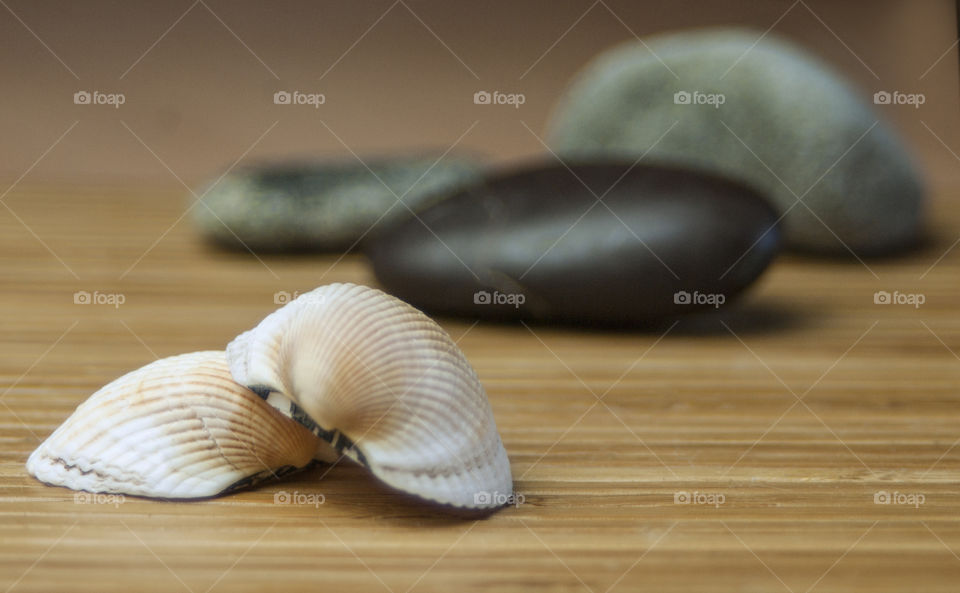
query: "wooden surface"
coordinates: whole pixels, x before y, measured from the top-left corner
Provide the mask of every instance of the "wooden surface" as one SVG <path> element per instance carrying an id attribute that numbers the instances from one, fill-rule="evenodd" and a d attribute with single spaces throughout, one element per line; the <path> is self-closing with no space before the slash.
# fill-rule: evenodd
<path id="1" fill-rule="evenodd" d="M 85 502 L 66 489 L 43 486 L 24 473 L 28 453 L 97 387 L 160 356 L 220 347 L 275 308 L 274 292 L 306 290 L 330 281 L 374 282 L 361 257 L 255 257 L 210 250 L 192 234 L 181 193 L 107 188 L 16 188 L 0 210 L 0 307 L 4 326 L 0 339 L 0 591 L 388 591 L 486 591 L 494 587 L 527 591 L 955 591 L 960 585 L 960 349 L 959 246 L 933 265 L 960 235 L 960 212 L 947 206 L 956 191 L 940 189 L 931 245 L 904 258 L 858 263 L 783 257 L 743 301 L 722 315 L 683 324 L 661 333 L 586 333 L 539 327 L 507 327 L 442 320 L 476 368 L 489 394 L 523 503 L 480 520 L 447 516 L 395 497 L 348 464 L 316 469 L 284 481 L 211 501 L 174 503 L 131 498 Z M 922 307 L 873 304 L 877 290 L 925 294 Z M 124 294 L 122 306 L 73 304 L 77 290 Z M 923 495 L 923 504 L 875 504 L 876 494 Z M 274 504 L 279 494 L 323 495 L 323 504 Z M 676 504 L 683 492 L 723 504 Z"/>

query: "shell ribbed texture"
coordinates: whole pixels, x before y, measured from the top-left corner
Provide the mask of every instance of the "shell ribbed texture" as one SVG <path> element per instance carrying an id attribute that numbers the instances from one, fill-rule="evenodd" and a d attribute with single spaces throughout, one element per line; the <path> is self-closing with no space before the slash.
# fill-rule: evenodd
<path id="1" fill-rule="evenodd" d="M 155 361 L 106 385 L 91 396 L 28 458 L 27 470 L 43 482 L 79 490 L 170 498 L 189 498 L 214 496 L 243 480 L 287 466 L 302 467 L 309 463 L 321 441 L 310 432 L 273 409 L 255 394 L 232 379 L 223 351 L 186 354 Z"/>
<path id="2" fill-rule="evenodd" d="M 227 356 L 234 379 L 247 386 L 273 390 L 295 402 L 324 430 L 338 430 L 355 443 L 373 474 L 395 488 L 444 504 L 465 507 L 495 506 L 484 502 L 483 493 L 509 494 L 513 491 L 509 465 L 486 394 L 474 371 L 452 339 L 436 323 L 411 306 L 376 289 L 350 284 L 331 284 L 306 293 L 264 319 L 256 328 L 239 336 L 227 347 Z"/>

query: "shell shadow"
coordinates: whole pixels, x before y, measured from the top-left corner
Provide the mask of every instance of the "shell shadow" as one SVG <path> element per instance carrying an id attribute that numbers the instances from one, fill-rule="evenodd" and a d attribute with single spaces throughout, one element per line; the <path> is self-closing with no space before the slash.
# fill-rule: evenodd
<path id="1" fill-rule="evenodd" d="M 324 507 L 331 507 L 348 512 L 352 515 L 375 517 L 379 520 L 400 524 L 422 526 L 427 525 L 435 527 L 485 519 L 497 513 L 501 509 L 465 509 L 435 503 L 395 489 L 381 482 L 363 467 L 344 459 L 333 467 L 325 464 L 320 464 L 297 474 L 294 479 L 285 479 L 283 483 L 290 487 L 299 483 L 312 488 L 322 487 L 325 498 Z"/>

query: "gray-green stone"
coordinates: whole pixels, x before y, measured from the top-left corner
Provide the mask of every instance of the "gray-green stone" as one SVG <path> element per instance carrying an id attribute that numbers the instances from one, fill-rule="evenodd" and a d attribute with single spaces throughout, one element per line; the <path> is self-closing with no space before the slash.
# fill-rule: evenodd
<path id="1" fill-rule="evenodd" d="M 342 161 L 250 167 L 232 173 L 200 193 L 203 203 L 194 205 L 192 212 L 194 222 L 204 236 L 226 246 L 264 251 L 287 251 L 306 250 L 341 251 L 351 247 L 376 226 L 384 225 L 409 216 L 416 211 L 431 205 L 462 185 L 480 178 L 481 167 L 478 163 L 458 157 L 447 156 L 436 163 L 436 158 L 418 157 L 366 160 L 366 166 L 358 161 Z"/>
<path id="2" fill-rule="evenodd" d="M 925 187 L 899 138 L 864 99 L 873 93 L 856 91 L 815 57 L 782 40 L 753 31 L 723 30 L 671 34 L 650 40 L 647 47 L 635 41 L 601 54 L 576 78 L 560 102 L 549 127 L 548 142 L 565 159 L 593 159 L 599 155 L 637 158 L 648 151 L 647 159 L 703 168 L 748 183 L 771 198 L 783 215 L 784 234 L 788 246 L 805 251 L 846 254 L 847 246 L 859 254 L 890 252 L 913 244 L 920 231 Z M 691 102 L 675 101 L 675 92 L 691 92 Z M 709 101 L 710 94 L 724 99 L 695 104 L 694 92 Z"/>

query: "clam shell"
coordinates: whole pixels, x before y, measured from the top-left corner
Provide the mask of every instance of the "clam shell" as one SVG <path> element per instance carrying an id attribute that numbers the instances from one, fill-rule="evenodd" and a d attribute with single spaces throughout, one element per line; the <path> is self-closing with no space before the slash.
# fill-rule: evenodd
<path id="1" fill-rule="evenodd" d="M 285 414 L 297 420 L 348 457 L 366 466 L 376 477 L 392 487 L 438 503 L 470 508 L 489 508 L 502 505 L 512 493 L 510 467 L 486 394 L 475 372 L 453 341 L 438 325 L 413 307 L 376 289 L 350 284 L 332 284 L 307 292 L 265 318 L 257 327 L 237 337 L 226 349 L 233 379 L 255 391 Z"/>
<path id="2" fill-rule="evenodd" d="M 190 353 L 156 361 L 113 381 L 90 396 L 28 459 L 27 470 L 42 482 L 78 490 L 169 498 L 195 498 L 212 496 L 309 465 L 322 442 L 302 426 L 289 420 L 231 378 L 223 351 Z"/>

